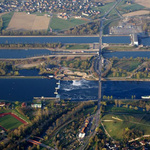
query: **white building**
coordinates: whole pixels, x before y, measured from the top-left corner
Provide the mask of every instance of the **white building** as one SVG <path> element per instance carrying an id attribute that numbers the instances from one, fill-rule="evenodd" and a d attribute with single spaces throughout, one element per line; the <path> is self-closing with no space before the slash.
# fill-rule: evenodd
<path id="1" fill-rule="evenodd" d="M 137 34 L 133 34 L 132 39 L 133 37 L 133 45 L 139 46 L 138 45 L 140 44 L 138 42 L 138 38 Z"/>
<path id="2" fill-rule="evenodd" d="M 79 133 L 79 138 L 82 139 L 85 137 L 85 133 Z"/>
<path id="3" fill-rule="evenodd" d="M 31 107 L 34 108 L 42 108 L 42 104 L 31 104 Z"/>

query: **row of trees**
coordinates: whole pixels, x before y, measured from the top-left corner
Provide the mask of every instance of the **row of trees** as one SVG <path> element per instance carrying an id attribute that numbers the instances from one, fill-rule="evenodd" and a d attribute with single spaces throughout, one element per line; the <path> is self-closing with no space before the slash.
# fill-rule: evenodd
<path id="1" fill-rule="evenodd" d="M 29 44 L 21 43 L 13 44 L 9 44 L 6 40 L 6 43 L 4 44 L 0 44 L 0 48 L 60 48 L 64 45 L 61 43 L 37 43 Z"/>
<path id="2" fill-rule="evenodd" d="M 11 36 L 9 35 L 14 36 L 29 36 L 44 35 L 55 35 L 55 33 L 50 32 L 46 30 L 41 30 L 37 31 L 39 30 L 27 31 L 19 31 L 13 30 L 15 31 L 6 30 L 2 30 L 0 33 L 0 35 Z"/>

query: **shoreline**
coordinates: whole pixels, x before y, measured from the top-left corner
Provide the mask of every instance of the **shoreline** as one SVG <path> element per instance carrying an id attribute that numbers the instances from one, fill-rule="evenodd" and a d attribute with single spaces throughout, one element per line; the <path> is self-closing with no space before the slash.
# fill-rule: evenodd
<path id="1" fill-rule="evenodd" d="M 133 79 L 119 78 L 102 78 L 103 83 L 104 82 L 107 81 L 105 82 L 110 81 L 124 81 L 131 82 L 129 81 L 133 82 L 131 81 L 136 82 L 150 82 L 150 79 Z M 49 79 L 45 76 L 0 76 L 0 79 Z M 80 77 L 75 79 L 72 78 L 72 79 L 68 77 L 64 78 L 66 79 L 62 79 L 55 77 L 51 79 L 66 81 L 68 81 L 79 80 L 77 81 L 81 80 L 94 81 L 98 81 L 98 78 L 94 80 Z M 50 78 L 49 80 L 51 80 Z"/>
<path id="2" fill-rule="evenodd" d="M 97 35 L 80 35 L 82 36 L 76 35 L 36 35 L 38 36 L 34 35 L 26 35 L 28 36 L 24 35 L 25 36 L 21 35 L 20 36 L 18 35 L 19 36 L 15 35 L 17 36 L 12 35 L 14 36 L 9 35 L 9 36 L 8 35 L 4 36 L 6 35 L 1 35 L 0 38 L 3 37 L 12 37 L 12 38 L 15 37 L 99 37 L 99 34 L 95 34 Z M 110 36 L 115 36 L 113 37 L 118 36 L 130 36 L 130 34 L 128 35 L 114 35 L 104 34 L 106 35 L 102 35 L 107 37 Z"/>

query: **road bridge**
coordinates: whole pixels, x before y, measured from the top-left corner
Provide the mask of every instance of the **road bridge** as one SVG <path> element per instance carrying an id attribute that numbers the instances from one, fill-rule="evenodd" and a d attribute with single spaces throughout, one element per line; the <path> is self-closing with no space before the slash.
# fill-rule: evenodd
<path id="1" fill-rule="evenodd" d="M 27 142 L 29 142 L 35 145 L 38 145 L 45 148 L 49 150 L 54 150 L 56 149 L 52 148 L 51 147 L 44 144 L 35 140 L 29 139 L 27 139 Z"/>
<path id="2" fill-rule="evenodd" d="M 94 117 L 93 118 L 95 119 L 94 128 L 96 129 L 99 125 L 100 121 L 100 114 L 101 98 L 101 89 L 102 85 L 101 78 L 102 62 L 102 42 L 103 28 L 103 24 L 106 18 L 105 17 L 116 7 L 118 3 L 122 1 L 123 0 L 117 0 L 113 6 L 107 11 L 109 12 L 106 12 L 104 16 L 101 18 L 100 23 L 99 39 L 99 54 L 97 58 L 96 59 L 94 67 L 96 72 L 98 73 L 99 77 L 99 82 L 98 80 L 99 85 L 98 92 L 98 100 L 97 111 Z M 84 145 L 79 148 L 79 149 L 83 150 L 86 149 L 87 145 L 89 144 L 89 140 L 87 138 L 86 141 L 82 144 Z M 94 137 L 96 133 L 96 130 L 95 130 L 91 133 L 90 132 L 90 137 Z"/>

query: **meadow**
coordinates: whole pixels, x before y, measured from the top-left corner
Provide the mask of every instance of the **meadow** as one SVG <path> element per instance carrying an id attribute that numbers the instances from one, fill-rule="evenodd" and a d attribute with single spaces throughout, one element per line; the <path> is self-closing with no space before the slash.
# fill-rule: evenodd
<path id="1" fill-rule="evenodd" d="M 50 26 L 53 30 L 58 31 L 68 29 L 76 26 L 77 25 L 83 24 L 87 22 L 88 22 L 88 21 L 81 19 L 75 19 L 73 18 L 65 20 L 63 19 L 58 18 L 55 16 L 54 15 L 51 19 Z"/>
<path id="2" fill-rule="evenodd" d="M 143 113 L 135 114 L 134 112 L 130 113 L 126 112 L 126 114 L 123 110 L 124 114 L 107 114 L 103 116 L 102 121 L 107 131 L 110 135 L 113 138 L 117 140 L 123 140 L 124 138 L 124 131 L 127 129 L 134 129 L 140 131 L 142 131 L 144 135 L 146 135 L 150 134 L 150 123 L 148 114 L 146 117 L 145 113 L 141 114 Z M 108 120 L 110 121 L 105 121 Z M 139 112 L 138 110 L 137 112 Z"/>

